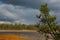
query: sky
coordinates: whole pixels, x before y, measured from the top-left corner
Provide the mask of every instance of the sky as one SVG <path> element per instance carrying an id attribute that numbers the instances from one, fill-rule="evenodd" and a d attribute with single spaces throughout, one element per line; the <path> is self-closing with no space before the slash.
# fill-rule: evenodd
<path id="1" fill-rule="evenodd" d="M 51 15 L 55 15 L 57 17 L 57 21 L 59 25 L 60 23 L 60 0 L 0 0 L 0 23 L 14 23 L 27 24 L 36 24 L 37 22 L 37 20 L 36 15 L 42 12 L 39 11 L 39 9 L 41 4 L 47 3 L 48 5 L 49 10 L 50 8 L 50 13 Z"/>

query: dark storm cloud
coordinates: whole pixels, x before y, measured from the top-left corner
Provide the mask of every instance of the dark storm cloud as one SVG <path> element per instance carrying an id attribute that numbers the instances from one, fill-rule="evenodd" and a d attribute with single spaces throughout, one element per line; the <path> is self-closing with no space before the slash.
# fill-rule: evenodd
<path id="1" fill-rule="evenodd" d="M 40 8 L 40 4 L 43 2 L 46 2 L 46 0 L 44 1 L 45 0 L 40 1 L 42 0 L 0 0 L 1 1 L 4 3 L 9 4 L 15 5 L 28 7 L 29 8 L 33 8 L 37 9 Z"/>
<path id="2" fill-rule="evenodd" d="M 16 5 L 23 6 L 31 8 L 36 8 L 34 9 L 38 8 L 39 9 L 41 4 L 46 3 L 48 3 L 50 9 L 53 10 L 60 10 L 60 6 L 58 5 L 60 5 L 60 1 L 58 0 L 0 0 L 1 1 L 4 3 L 9 4 Z"/>
<path id="3" fill-rule="evenodd" d="M 34 8 L 39 8 L 41 1 L 39 0 L 0 0 L 3 2 L 9 4 L 17 5 L 29 7 Z"/>

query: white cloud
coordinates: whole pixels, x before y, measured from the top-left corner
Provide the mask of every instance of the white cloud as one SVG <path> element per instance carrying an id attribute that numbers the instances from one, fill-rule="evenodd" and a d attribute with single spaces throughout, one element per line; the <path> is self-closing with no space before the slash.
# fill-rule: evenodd
<path id="1" fill-rule="evenodd" d="M 13 12 L 8 11 L 8 7 L 10 9 L 14 8 L 14 6 L 5 4 L 1 4 L 0 7 L 0 14 L 2 14 L 4 16 L 8 17 L 12 19 L 16 19 L 16 17 L 17 19 L 16 14 L 11 13 Z"/>
<path id="2" fill-rule="evenodd" d="M 11 22 L 4 21 L 0 21 L 0 24 L 11 24 Z"/>

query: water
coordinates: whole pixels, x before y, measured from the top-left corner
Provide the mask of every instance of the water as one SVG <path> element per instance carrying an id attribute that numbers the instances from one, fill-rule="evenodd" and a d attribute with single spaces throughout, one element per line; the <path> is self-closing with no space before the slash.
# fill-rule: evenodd
<path id="1" fill-rule="evenodd" d="M 0 32 L 0 34 L 14 34 L 19 36 L 23 36 L 29 38 L 39 38 L 44 37 L 42 35 L 36 32 Z"/>

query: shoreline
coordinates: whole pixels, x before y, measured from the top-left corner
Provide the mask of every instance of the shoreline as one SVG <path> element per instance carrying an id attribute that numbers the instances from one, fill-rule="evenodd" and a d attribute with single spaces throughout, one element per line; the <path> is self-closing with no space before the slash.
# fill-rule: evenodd
<path id="1" fill-rule="evenodd" d="M 0 30 L 0 32 L 38 32 L 35 30 Z"/>

